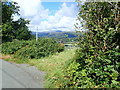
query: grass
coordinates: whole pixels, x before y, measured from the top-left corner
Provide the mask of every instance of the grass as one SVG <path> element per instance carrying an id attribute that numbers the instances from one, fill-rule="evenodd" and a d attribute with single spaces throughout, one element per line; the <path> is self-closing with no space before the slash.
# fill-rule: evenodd
<path id="1" fill-rule="evenodd" d="M 51 56 L 40 59 L 33 59 L 28 61 L 29 64 L 35 66 L 40 70 L 47 72 L 47 74 L 45 78 L 45 88 L 58 88 L 60 85 L 59 81 L 61 82 L 63 82 L 60 80 L 64 80 L 63 77 L 64 75 L 63 70 L 64 72 L 64 67 L 67 61 L 68 61 L 73 58 L 76 49 L 68 49 L 70 50 L 66 50 L 60 53 L 54 54 L 56 55 L 51 55 Z M 59 78 L 59 80 L 57 79 Z"/>
<path id="2" fill-rule="evenodd" d="M 25 63 L 28 64 L 28 60 L 26 60 L 22 59 L 22 60 L 18 58 L 14 58 L 13 55 L 8 55 L 2 54 L 0 58 L 1 59 L 11 62 L 15 63 L 20 64 L 24 63 L 25 65 Z"/>
<path id="3" fill-rule="evenodd" d="M 43 71 L 50 72 L 54 70 L 55 69 L 60 68 L 64 65 L 66 61 L 70 60 L 74 55 L 75 51 L 75 49 L 69 49 L 71 50 L 66 50 L 60 53 L 54 54 L 56 55 L 50 55 L 50 56 L 39 59 L 32 59 L 28 60 L 28 63 L 33 66 L 35 66 L 39 69 Z"/>
<path id="4" fill-rule="evenodd" d="M 60 85 L 59 81 L 57 81 L 58 78 L 62 80 L 63 73 L 64 69 L 64 64 L 65 66 L 66 62 L 73 58 L 76 49 L 69 49 L 62 52 L 58 53 L 57 53 L 53 55 L 50 55 L 50 56 L 39 59 L 34 59 L 24 60 L 16 59 L 11 56 L 11 58 L 6 58 L 5 60 L 12 62 L 18 63 L 22 63 L 31 64 L 29 65 L 34 66 L 38 68 L 39 70 L 47 72 L 47 74 L 45 78 L 45 87 L 48 88 L 56 88 L 60 86 L 59 83 Z"/>

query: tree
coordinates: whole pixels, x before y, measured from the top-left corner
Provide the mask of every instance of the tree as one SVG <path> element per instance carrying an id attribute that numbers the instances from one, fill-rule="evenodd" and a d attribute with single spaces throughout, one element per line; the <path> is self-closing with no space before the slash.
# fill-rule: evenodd
<path id="1" fill-rule="evenodd" d="M 31 32 L 29 31 L 27 26 L 26 25 L 27 23 L 28 25 L 30 21 L 26 20 L 25 20 L 22 18 L 21 18 L 17 21 L 13 21 L 12 26 L 15 26 L 13 27 L 15 31 L 14 30 L 15 34 L 14 32 L 15 36 L 15 38 L 19 40 L 27 40 L 31 38 Z"/>
<path id="2" fill-rule="evenodd" d="M 2 2 L 2 22 L 3 24 L 7 22 L 11 22 L 13 20 L 13 16 L 11 15 L 15 14 L 18 14 L 19 16 L 18 10 L 19 12 L 19 6 L 15 6 L 18 4 L 15 2 Z"/>
<path id="3" fill-rule="evenodd" d="M 0 35 L 2 38 L 2 42 L 6 42 L 11 41 L 14 39 L 23 40 L 27 40 L 31 38 L 31 32 L 29 31 L 27 26 L 26 25 L 27 23 L 28 25 L 30 21 L 26 20 L 22 18 L 18 19 L 20 20 L 14 21 L 13 20 L 13 15 L 15 14 L 20 15 L 19 12 L 19 8 L 21 7 L 17 6 L 17 3 L 15 2 L 11 2 L 5 1 L 7 2 L 2 2 L 2 32 L 1 30 L 2 34 L 3 35 Z"/>

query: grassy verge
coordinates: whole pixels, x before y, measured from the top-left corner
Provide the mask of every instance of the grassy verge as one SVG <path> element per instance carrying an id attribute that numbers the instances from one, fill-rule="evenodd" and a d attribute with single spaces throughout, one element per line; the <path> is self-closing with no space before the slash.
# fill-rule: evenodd
<path id="1" fill-rule="evenodd" d="M 66 50 L 60 53 L 57 53 L 53 55 L 50 55 L 50 56 L 39 59 L 33 59 L 23 60 L 12 58 L 12 55 L 11 57 L 10 55 L 11 58 L 5 58 L 5 60 L 17 63 L 26 63 L 32 65 L 30 66 L 34 66 L 38 68 L 39 70 L 47 72 L 47 74 L 45 78 L 45 87 L 50 88 L 58 88 L 56 87 L 60 86 L 58 81 L 57 83 L 57 78 L 61 78 L 63 74 L 65 62 L 68 61 L 73 58 L 76 49 L 68 49 L 70 50 Z"/>
<path id="2" fill-rule="evenodd" d="M 75 49 L 69 49 L 71 50 L 66 50 L 60 53 L 54 54 L 56 55 L 51 55 L 51 56 L 40 59 L 33 59 L 28 61 L 29 64 L 35 66 L 40 70 L 48 72 L 47 73 L 47 74 L 45 78 L 45 87 L 48 88 L 56 88 L 60 86 L 60 85 L 59 81 L 60 80 L 64 80 L 62 78 L 63 75 L 64 77 L 64 72 L 63 74 L 65 63 L 66 65 L 65 61 L 66 62 L 73 58 L 73 57 L 75 53 Z M 58 81 L 58 77 L 59 79 Z"/>
<path id="3" fill-rule="evenodd" d="M 39 59 L 29 59 L 28 63 L 31 65 L 35 66 L 41 70 L 45 71 L 50 72 L 58 68 L 61 68 L 64 64 L 64 63 L 72 58 L 75 52 L 74 53 L 75 49 L 70 49 L 72 50 L 66 50 L 60 53 L 58 53 L 54 55 L 50 55 L 50 56 Z"/>
<path id="4" fill-rule="evenodd" d="M 8 55 L 2 54 L 0 58 L 1 59 L 11 62 L 15 63 L 20 64 L 24 63 L 25 65 L 25 63 L 28 64 L 28 59 L 24 59 L 14 58 L 13 55 Z"/>

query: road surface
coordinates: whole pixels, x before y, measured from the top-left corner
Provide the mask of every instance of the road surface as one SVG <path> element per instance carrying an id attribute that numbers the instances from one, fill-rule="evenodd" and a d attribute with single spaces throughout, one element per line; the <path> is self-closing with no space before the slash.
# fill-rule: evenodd
<path id="1" fill-rule="evenodd" d="M 43 88 L 43 87 L 44 78 L 43 80 L 45 73 L 38 70 L 34 67 L 32 66 L 30 66 L 26 64 L 16 64 L 12 63 L 2 60 L 2 69 L 0 66 L 0 70 L 2 70 L 2 88 Z"/>

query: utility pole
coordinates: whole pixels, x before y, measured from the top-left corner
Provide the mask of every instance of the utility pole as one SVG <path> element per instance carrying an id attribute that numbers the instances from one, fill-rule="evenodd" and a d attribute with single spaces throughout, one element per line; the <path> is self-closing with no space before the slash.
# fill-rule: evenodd
<path id="1" fill-rule="evenodd" d="M 36 34 L 36 43 L 38 40 L 38 27 L 37 25 Z"/>
<path id="2" fill-rule="evenodd" d="M 34 27 L 36 36 L 36 43 L 38 40 L 38 31 L 39 29 L 37 25 L 36 26 L 34 25 L 26 25 L 29 27 Z"/>

